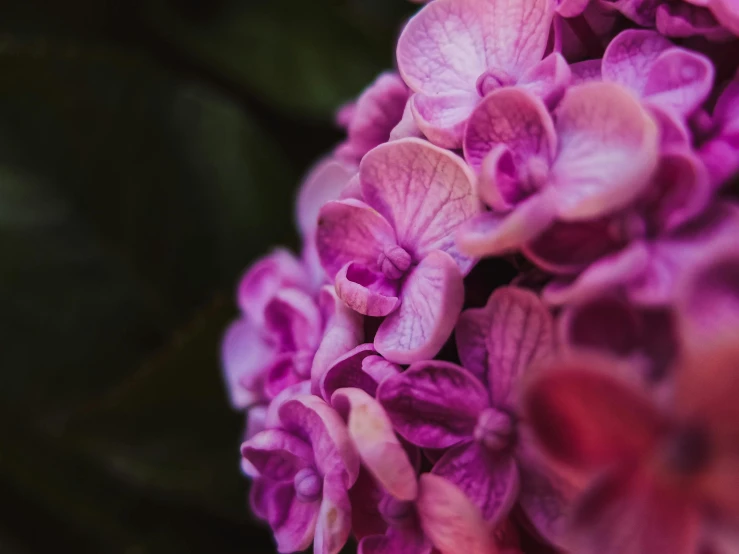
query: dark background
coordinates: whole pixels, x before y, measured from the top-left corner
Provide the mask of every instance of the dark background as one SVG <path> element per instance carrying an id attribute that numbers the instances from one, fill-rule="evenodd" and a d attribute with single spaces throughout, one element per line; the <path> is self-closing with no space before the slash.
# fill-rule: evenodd
<path id="1" fill-rule="evenodd" d="M 14 554 L 58 552 L 167 553 L 173 552 L 256 553 L 273 551 L 270 535 L 249 517 L 237 453 L 244 419 L 228 408 L 218 363 L 219 338 L 235 311 L 232 290 L 246 265 L 278 243 L 295 245 L 292 198 L 302 173 L 341 137 L 333 122 L 333 109 L 353 97 L 381 71 L 392 66 L 394 38 L 413 5 L 400 0 L 38 0 L 0 1 L 0 450 L 0 552 Z"/>

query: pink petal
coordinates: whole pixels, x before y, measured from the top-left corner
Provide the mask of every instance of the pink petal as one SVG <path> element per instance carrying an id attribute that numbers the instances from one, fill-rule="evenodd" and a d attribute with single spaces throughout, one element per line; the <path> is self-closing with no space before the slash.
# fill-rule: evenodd
<path id="1" fill-rule="evenodd" d="M 459 229 L 456 237 L 460 250 L 470 255 L 479 256 L 498 255 L 516 250 L 542 233 L 555 219 L 556 211 L 552 189 L 547 189 L 543 192 L 534 195 L 517 205 L 515 209 L 508 214 L 500 215 L 493 212 L 486 212 L 473 219 Z"/>
<path id="2" fill-rule="evenodd" d="M 739 35 L 739 7 L 737 4 L 736 0 L 712 0 L 709 4 L 711 11 L 718 21 L 726 28 L 736 35 Z"/>
<path id="3" fill-rule="evenodd" d="M 650 69 L 643 91 L 645 98 L 651 103 L 685 116 L 692 114 L 706 100 L 712 89 L 714 77 L 714 68 L 712 62 L 705 56 L 679 48 L 672 48 L 660 54 Z"/>
<path id="4" fill-rule="evenodd" d="M 618 222 L 612 218 L 602 218 L 593 220 L 570 222 L 556 222 L 547 229 L 534 240 L 523 247 L 523 253 L 539 267 L 549 272 L 561 275 L 576 274 L 582 271 L 592 263 L 614 252 L 623 247 L 625 240 L 614 231 Z"/>
<path id="5" fill-rule="evenodd" d="M 392 141 L 412 137 L 423 138 L 423 134 L 416 123 L 413 114 L 411 99 L 409 99 L 406 104 L 401 119 L 393 130 L 391 131 L 389 140 Z"/>
<path id="6" fill-rule="evenodd" d="M 480 412 L 489 405 L 488 394 L 484 387 L 473 375 L 462 368 L 446 362 L 431 361 L 415 363 L 403 373 L 385 380 L 378 389 L 377 398 L 384 408 L 398 433 L 411 443 L 424 448 L 446 448 L 471 438 Z"/>
<path id="7" fill-rule="evenodd" d="M 477 79 L 488 69 L 494 69 L 516 78 L 542 58 L 545 50 L 554 7 L 551 2 L 539 0 L 526 0 L 515 2 L 504 0 L 441 0 L 427 4 L 406 26 L 398 42 L 397 58 L 400 74 L 413 91 L 434 94 L 457 91 L 474 92 Z"/>
<path id="8" fill-rule="evenodd" d="M 309 445 L 294 435 L 279 429 L 268 429 L 256 434 L 242 445 L 241 450 L 242 454 L 262 476 L 274 481 L 290 481 L 299 470 L 312 464 L 312 453 Z"/>
<path id="9" fill-rule="evenodd" d="M 269 368 L 265 382 L 265 392 L 269 399 L 273 398 L 286 389 L 308 379 L 309 375 L 300 376 L 297 372 L 295 366 L 294 353 L 288 353 L 279 356 Z"/>
<path id="10" fill-rule="evenodd" d="M 553 52 L 535 65 L 526 70 L 519 79 L 517 84 L 538 97 L 550 108 L 555 107 L 564 95 L 565 91 L 570 84 L 571 72 L 566 60 L 559 52 Z M 571 3 L 577 2 L 587 4 L 587 0 L 565 0 Z"/>
<path id="11" fill-rule="evenodd" d="M 248 440 L 258 433 L 266 429 L 266 417 L 267 409 L 266 405 L 258 405 L 250 408 L 247 413 L 246 424 L 244 432 L 244 441 Z M 259 473 L 253 465 L 242 456 L 241 459 L 241 468 L 243 473 L 250 478 L 255 478 L 259 476 Z"/>
<path id="12" fill-rule="evenodd" d="M 730 41 L 733 37 L 732 33 L 719 23 L 709 9 L 684 2 L 677 3 L 666 3 L 658 6 L 656 12 L 656 29 L 662 34 L 666 36 L 681 38 L 697 36 L 701 36 L 711 41 L 720 42 Z"/>
<path id="13" fill-rule="evenodd" d="M 560 142 L 560 151 L 552 169 L 552 183 L 557 188 L 558 215 L 565 220 L 582 220 L 606 215 L 623 207 L 636 198 L 648 184 L 658 158 L 658 135 L 656 125 L 636 99 L 622 87 L 609 83 L 588 83 L 569 89 L 557 111 L 556 127 Z"/>
<path id="14" fill-rule="evenodd" d="M 313 540 L 321 504 L 319 501 L 305 503 L 300 501 L 296 497 L 293 483 L 290 483 L 280 487 L 280 497 L 279 502 L 285 510 L 284 517 L 277 523 L 270 522 L 273 530 L 278 552 L 287 553 L 301 551 L 309 547 Z"/>
<path id="15" fill-rule="evenodd" d="M 660 144 L 661 148 L 666 150 L 675 149 L 690 149 L 692 144 L 692 139 L 689 131 L 682 117 L 667 109 L 653 103 L 648 106 L 650 113 L 657 123 L 660 134 Z"/>
<path id="16" fill-rule="evenodd" d="M 325 478 L 323 488 L 323 496 L 316 526 L 313 553 L 318 554 L 338 554 L 346 543 L 351 532 L 351 506 L 345 484 L 334 476 L 329 475 Z"/>
<path id="17" fill-rule="evenodd" d="M 360 264 L 350 262 L 340 269 L 336 276 L 336 291 L 339 298 L 353 310 L 361 314 L 374 317 L 386 316 L 395 311 L 400 302 L 398 295 L 398 283 L 386 279 L 384 275 Z"/>
<path id="18" fill-rule="evenodd" d="M 473 112 L 466 131 L 464 145 L 465 158 L 474 169 L 479 170 L 488 154 L 498 145 L 505 145 L 512 156 L 514 166 L 522 168 L 523 178 L 527 176 L 527 165 L 532 158 L 541 159 L 546 170 L 556 154 L 557 142 L 553 123 L 545 105 L 531 93 L 521 88 L 510 87 L 497 90 L 489 94 Z M 513 195 L 519 198 L 527 196 L 533 192 L 529 186 L 525 191 Z M 500 192 L 498 196 L 505 198 L 512 195 Z M 523 183 L 518 186 L 527 185 Z"/>
<path id="19" fill-rule="evenodd" d="M 442 477 L 431 474 L 423 474 L 420 479 L 419 498 L 417 504 L 422 527 L 434 546 L 443 554 L 496 554 L 498 550 L 494 542 L 490 528 L 484 521 L 479 509 L 470 501 L 462 491 Z"/>
<path id="20" fill-rule="evenodd" d="M 222 342 L 222 350 L 221 354 L 223 373 L 232 406 L 236 409 L 243 409 L 263 399 L 263 386 L 267 370 L 275 358 L 276 354 L 273 346 L 265 341 L 258 331 L 256 327 L 247 320 L 241 319 L 232 323 L 227 330 Z"/>
<path id="21" fill-rule="evenodd" d="M 592 59 L 570 64 L 571 78 L 571 85 L 576 85 L 588 82 L 596 81 L 596 82 L 601 80 L 601 71 L 602 59 Z"/>
<path id="22" fill-rule="evenodd" d="M 364 332 L 363 317 L 345 304 L 338 296 L 333 288 L 327 286 L 322 289 L 319 300 L 324 311 L 324 317 L 327 321 L 323 337 L 314 357 L 311 369 L 311 379 L 313 383 L 318 384 L 330 365 L 342 356 L 363 342 L 364 338 Z"/>
<path id="23" fill-rule="evenodd" d="M 621 32 L 611 41 L 604 54 L 602 64 L 603 80 L 619 83 L 633 90 L 639 95 L 643 95 L 649 73 L 660 54 L 673 46 L 671 42 L 655 31 L 630 29 Z"/>
<path id="24" fill-rule="evenodd" d="M 306 290 L 307 278 L 307 272 L 298 259 L 289 251 L 282 249 L 277 249 L 254 264 L 246 273 L 239 284 L 237 295 L 239 306 L 243 313 L 259 328 L 264 325 L 264 309 L 278 291 L 284 288 L 295 288 Z"/>
<path id="25" fill-rule="evenodd" d="M 264 428 L 276 428 L 281 427 L 281 423 L 279 415 L 279 411 L 283 404 L 292 399 L 300 395 L 310 394 L 311 390 L 311 383 L 307 380 L 288 387 L 282 391 L 269 402 L 265 416 Z"/>
<path id="26" fill-rule="evenodd" d="M 483 519 L 489 523 L 497 523 L 507 516 L 517 499 L 519 488 L 519 475 L 516 463 L 509 453 L 491 453 L 485 450 L 483 446 L 475 442 L 469 442 L 450 448 L 434 466 L 431 473 L 443 477 L 458 488 L 480 509 Z"/>
<path id="27" fill-rule="evenodd" d="M 362 201 L 350 200 L 328 202 L 320 211 L 317 235 L 317 247 L 321 262 L 329 277 L 333 279 L 342 267 L 351 261 L 369 267 L 374 267 L 385 245 L 396 245 L 395 234 L 390 224 L 379 213 Z"/>
<path id="28" fill-rule="evenodd" d="M 312 296 L 297 289 L 289 288 L 278 291 L 264 309 L 265 328 L 269 335 L 276 343 L 279 352 L 306 352 L 312 355 L 315 351 L 320 341 L 323 325 L 320 311 Z"/>
<path id="29" fill-rule="evenodd" d="M 662 2 L 662 0 L 609 0 L 606 5 L 611 5 L 629 19 L 639 25 L 645 27 L 653 27 L 655 23 L 655 13 L 657 8 Z"/>
<path id="30" fill-rule="evenodd" d="M 557 13 L 563 17 L 569 18 L 579 16 L 589 4 L 589 0 L 559 0 L 557 6 Z"/>
<path id="31" fill-rule="evenodd" d="M 526 164 L 515 162 L 514 155 L 506 144 L 498 144 L 493 146 L 489 153 L 484 157 L 479 168 L 478 191 L 481 200 L 495 211 L 508 212 L 517 204 L 524 200 L 532 191 L 527 190 Z"/>
<path id="32" fill-rule="evenodd" d="M 348 430 L 363 464 L 386 491 L 395 498 L 405 501 L 414 501 L 417 495 L 416 473 L 404 448 L 396 437 L 392 424 L 380 404 L 365 392 L 355 388 L 343 388 L 335 392 L 331 397 L 332 404 L 348 419 Z"/>
<path id="33" fill-rule="evenodd" d="M 392 224 L 397 235 L 397 242 L 411 254 L 415 261 L 419 261 L 434 250 L 442 250 L 451 256 L 465 274 L 471 269 L 474 261 L 458 252 L 453 239 L 453 232 L 458 226 L 478 213 L 481 208 L 473 187 L 474 176 L 462 159 L 455 155 L 419 139 L 409 138 L 379 146 L 365 156 L 360 167 L 361 184 L 365 200 Z"/>
<path id="34" fill-rule="evenodd" d="M 463 139 L 465 127 L 474 108 L 480 99 L 478 93 L 462 92 L 453 92 L 444 94 L 428 95 L 420 93 L 414 94 L 410 100 L 410 107 L 414 122 L 423 135 L 432 143 L 442 148 L 457 149 L 461 147 Z"/>
<path id="35" fill-rule="evenodd" d="M 518 384 L 529 367 L 550 357 L 554 349 L 553 319 L 547 308 L 535 293 L 515 287 L 502 287 L 493 292 L 485 308 L 490 315 L 490 324 L 486 339 L 488 378 L 492 405 L 505 408 L 511 408 L 511 395 L 518 392 Z"/>
<path id="36" fill-rule="evenodd" d="M 357 171 L 357 166 L 328 158 L 319 162 L 309 172 L 299 190 L 296 207 L 296 218 L 298 222 L 298 226 L 303 236 L 312 238 L 317 228 L 319 212 L 323 205 L 330 201 L 337 200 L 345 186 Z"/>
<path id="37" fill-rule="evenodd" d="M 339 476 L 347 489 L 356 481 L 359 469 L 359 459 L 344 423 L 338 413 L 321 399 L 311 395 L 303 395 L 288 400 L 280 407 L 279 416 L 284 428 L 309 442 L 312 448 L 316 466 L 323 476 Z"/>
<path id="38" fill-rule="evenodd" d="M 573 548 L 579 552 L 605 554 L 640 554 L 648 552 L 660 552 L 680 554 L 689 554 L 698 551 L 698 542 L 700 534 L 700 521 L 697 510 L 687 502 L 685 495 L 657 484 L 655 479 L 624 471 L 619 471 L 605 476 L 597 481 L 580 500 L 574 512 L 572 524 Z"/>
<path id="39" fill-rule="evenodd" d="M 606 358 L 583 356 L 557 362 L 550 368 L 537 374 L 528 385 L 523 398 L 523 411 L 536 440 L 548 455 L 575 471 L 592 471 L 614 463 L 624 463 L 646 455 L 663 433 L 665 424 L 651 399 L 640 390 L 614 376 L 620 371 Z"/>
<path id="40" fill-rule="evenodd" d="M 378 356 L 372 344 L 365 344 L 359 346 L 337 360 L 328 370 L 321 381 L 320 388 L 323 398 L 329 400 L 334 392 L 341 388 L 351 387 L 361 389 L 374 397 L 378 386 L 385 378 L 400 373 L 401 368 L 395 364 L 389 362 Z"/>
<path id="41" fill-rule="evenodd" d="M 464 286 L 462 276 L 453 259 L 443 251 L 434 251 L 429 254 L 408 275 L 403 285 L 400 307 L 387 317 L 379 327 L 374 342 L 376 350 L 389 361 L 401 364 L 407 364 L 415 361 L 433 358 L 439 351 L 452 333 L 457 317 L 461 311 L 464 298 Z"/>
<path id="42" fill-rule="evenodd" d="M 433 548 L 421 529 L 414 526 L 402 526 L 389 529 L 386 535 L 380 536 L 368 537 L 360 542 L 357 553 L 360 554 L 431 554 Z"/>
<path id="43" fill-rule="evenodd" d="M 470 372 L 482 383 L 487 385 L 488 367 L 486 338 L 491 324 L 491 314 L 487 308 L 469 309 L 462 312 L 455 328 L 455 337 L 457 349 L 462 366 Z"/>

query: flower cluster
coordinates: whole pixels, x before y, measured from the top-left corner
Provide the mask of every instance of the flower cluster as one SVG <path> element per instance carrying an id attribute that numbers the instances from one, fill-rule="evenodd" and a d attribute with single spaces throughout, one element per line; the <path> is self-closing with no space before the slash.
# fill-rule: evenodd
<path id="1" fill-rule="evenodd" d="M 223 366 L 233 406 L 248 413 L 241 468 L 251 479 L 251 511 L 271 526 L 279 552 L 338 553 L 353 535 L 362 554 L 498 553 L 649 554 L 725 553 L 739 545 L 739 348 L 735 344 L 739 326 L 739 208 L 726 185 L 739 169 L 739 7 L 734 0 L 431 0 L 408 21 L 397 43 L 397 71 L 381 75 L 357 100 L 338 111 L 347 139 L 311 171 L 298 193 L 296 217 L 302 241 L 300 255 L 277 249 L 249 268 L 237 290 L 242 316 L 230 326 L 223 343 Z"/>

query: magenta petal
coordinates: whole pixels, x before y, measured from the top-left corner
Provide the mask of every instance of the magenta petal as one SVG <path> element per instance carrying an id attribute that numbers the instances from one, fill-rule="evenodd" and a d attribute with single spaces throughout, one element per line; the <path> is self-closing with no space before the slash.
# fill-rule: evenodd
<path id="1" fill-rule="evenodd" d="M 363 344 L 348 352 L 333 363 L 327 370 L 321 379 L 320 384 L 321 395 L 328 403 L 335 391 L 341 388 L 352 387 L 360 389 L 374 396 L 378 383 L 369 375 L 362 370 L 362 361 L 377 354 L 372 344 Z"/>
<path id="2" fill-rule="evenodd" d="M 557 4 L 557 13 L 563 17 L 570 18 L 575 17 L 581 14 L 589 4 L 589 0 L 560 0 Z"/>
<path id="3" fill-rule="evenodd" d="M 606 215 L 622 208 L 637 197 L 648 184 L 658 159 L 658 136 L 656 124 L 633 96 L 622 87 L 609 83 L 588 83 L 569 89 L 557 111 L 556 127 L 560 143 L 559 155 L 552 168 L 552 183 L 557 191 L 558 216 L 564 220 L 582 220 Z"/>
<path id="4" fill-rule="evenodd" d="M 418 262 L 435 250 L 442 250 L 451 256 L 465 275 L 471 268 L 475 261 L 458 252 L 453 239 L 453 231 L 466 220 L 479 213 L 481 206 L 474 189 L 474 175 L 461 158 L 419 139 L 408 138 L 381 145 L 366 155 L 360 166 L 361 185 L 365 201 L 385 217 L 393 226 L 397 235 L 397 243 L 409 252 L 414 261 Z"/>
<path id="5" fill-rule="evenodd" d="M 311 390 L 311 382 L 306 380 L 290 386 L 283 390 L 269 402 L 265 415 L 264 428 L 276 428 L 281 426 L 279 415 L 279 411 L 282 405 L 293 398 L 306 394 L 310 394 Z"/>
<path id="6" fill-rule="evenodd" d="M 348 421 L 348 430 L 363 464 L 388 493 L 399 500 L 414 501 L 417 495 L 416 473 L 404 448 L 396 437 L 392 424 L 379 403 L 365 392 L 355 388 L 345 388 L 337 390 L 332 396 L 331 401 L 340 413 L 345 414 Z"/>
<path id="7" fill-rule="evenodd" d="M 495 146 L 504 145 L 510 151 L 515 167 L 522 166 L 524 177 L 527 173 L 526 165 L 532 158 L 541 159 L 546 169 L 556 153 L 557 143 L 553 123 L 544 104 L 532 94 L 524 89 L 511 87 L 492 91 L 480 104 L 473 113 L 465 134 L 464 146 L 465 158 L 474 169 L 479 170 L 484 160 Z M 518 193 L 517 197 L 523 197 L 529 194 Z"/>
<path id="8" fill-rule="evenodd" d="M 390 528 L 386 535 L 367 537 L 360 542 L 357 553 L 360 554 L 431 554 L 433 547 L 425 536 L 420 527 L 410 526 L 403 526 L 395 528 Z"/>
<path id="9" fill-rule="evenodd" d="M 468 309 L 462 312 L 455 328 L 455 337 L 457 349 L 462 366 L 473 374 L 482 383 L 487 385 L 488 367 L 486 338 L 491 324 L 491 313 L 485 308 L 478 309 Z"/>
<path id="10" fill-rule="evenodd" d="M 298 195 L 296 209 L 296 218 L 303 237 L 311 241 L 317 227 L 319 212 L 323 205 L 330 201 L 338 199 L 343 189 L 357 171 L 357 167 L 351 164 L 342 163 L 329 158 L 321 161 L 312 168 L 302 184 Z"/>
<path id="11" fill-rule="evenodd" d="M 310 375 L 298 375 L 295 370 L 294 353 L 288 353 L 279 356 L 269 368 L 267 372 L 267 377 L 265 381 L 265 392 L 268 398 L 274 398 L 282 391 L 300 382 L 308 379 Z"/>
<path id="12" fill-rule="evenodd" d="M 672 48 L 660 55 L 650 69 L 648 78 L 644 86 L 643 94 L 648 101 L 664 108 L 672 110 L 687 117 L 700 107 L 709 95 L 712 89 L 715 71 L 712 62 L 705 56 L 679 48 Z"/>
<path id="13" fill-rule="evenodd" d="M 711 11 L 718 21 L 726 28 L 736 35 L 739 35 L 739 9 L 736 0 L 714 0 L 709 3 Z"/>
<path id="14" fill-rule="evenodd" d="M 237 409 L 243 409 L 263 399 L 263 386 L 268 368 L 275 358 L 276 354 L 273 346 L 267 343 L 251 323 L 242 319 L 234 322 L 230 325 L 223 339 L 221 356 L 224 376 L 232 406 Z"/>
<path id="15" fill-rule="evenodd" d="M 720 24 L 710 10 L 705 7 L 691 4 L 687 2 L 677 2 L 675 3 L 666 3 L 659 5 L 656 11 L 656 29 L 665 36 L 683 38 L 697 36 L 701 36 L 711 41 L 720 42 L 727 42 L 733 38 L 732 33 Z"/>
<path id="16" fill-rule="evenodd" d="M 316 526 L 314 544 L 314 554 L 338 554 L 346 543 L 351 532 L 351 505 L 345 484 L 334 476 L 329 475 L 325 478 L 323 486 L 323 496 Z"/>
<path id="17" fill-rule="evenodd" d="M 690 132 L 684 122 L 682 117 L 667 109 L 653 103 L 651 103 L 648 108 L 650 113 L 658 125 L 660 137 L 660 147 L 665 150 L 674 149 L 690 149 L 692 144 L 692 140 Z"/>
<path id="18" fill-rule="evenodd" d="M 305 503 L 298 500 L 295 494 L 294 486 L 290 483 L 281 487 L 281 496 L 280 503 L 285 504 L 287 509 L 282 520 L 279 524 L 270 522 L 273 530 L 278 552 L 285 554 L 304 550 L 309 547 L 313 540 L 319 515 L 321 505 L 320 501 L 309 502 Z"/>
<path id="19" fill-rule="evenodd" d="M 343 420 L 335 410 L 318 397 L 310 395 L 303 395 L 286 401 L 280 408 L 279 415 L 282 424 L 288 431 L 301 437 L 312 446 L 315 463 L 322 476 L 339 476 L 347 489 L 356 481 L 359 469 L 359 459 Z"/>
<path id="20" fill-rule="evenodd" d="M 350 200 L 328 202 L 320 211 L 317 236 L 317 247 L 321 262 L 329 277 L 333 279 L 342 267 L 351 261 L 370 267 L 375 265 L 385 245 L 396 245 L 395 234 L 391 226 L 379 213 L 362 201 Z"/>
<path id="21" fill-rule="evenodd" d="M 498 551 L 493 540 L 493 533 L 483 519 L 479 509 L 472 503 L 460 489 L 444 478 L 433 474 L 423 474 L 420 479 L 419 498 L 417 504 L 422 527 L 434 546 L 443 554 L 490 554 Z"/>
<path id="22" fill-rule="evenodd" d="M 510 210 L 530 193 L 524 186 L 525 182 L 519 174 L 519 168 L 510 149 L 505 144 L 498 144 L 485 156 L 479 169 L 478 192 L 481 200 L 487 205 L 497 211 L 505 212 Z"/>
<path id="23" fill-rule="evenodd" d="M 571 85 L 575 85 L 595 81 L 601 81 L 601 68 L 602 60 L 598 59 L 594 59 L 592 60 L 587 60 L 571 64 L 570 66 L 571 76 Z"/>
<path id="24" fill-rule="evenodd" d="M 550 108 L 555 107 L 561 99 L 570 83 L 571 77 L 571 72 L 566 60 L 559 52 L 553 52 L 538 63 L 530 68 L 519 78 L 518 85 L 540 98 Z M 570 3 L 576 2 L 587 3 L 587 0 L 569 0 Z"/>
<path id="25" fill-rule="evenodd" d="M 336 274 L 336 291 L 339 298 L 351 309 L 361 314 L 376 317 L 386 316 L 394 311 L 399 304 L 398 291 L 398 283 L 386 279 L 384 275 L 359 264 L 349 263 Z"/>
<path id="26" fill-rule="evenodd" d="M 492 404 L 497 407 L 510 408 L 511 398 L 525 372 L 531 365 L 546 359 L 553 354 L 554 344 L 553 319 L 549 311 L 536 294 L 527 290 L 514 287 L 502 287 L 493 292 L 485 308 L 490 315 L 490 326 L 486 338 L 488 378 Z"/>
<path id="27" fill-rule="evenodd" d="M 493 212 L 486 212 L 471 220 L 459 229 L 456 237 L 460 250 L 474 256 L 498 255 L 516 250 L 542 233 L 555 219 L 556 211 L 554 195 L 552 189 L 547 189 L 543 192 L 532 196 L 516 206 L 514 210 L 507 214 L 497 214 Z"/>
<path id="28" fill-rule="evenodd" d="M 312 356 L 320 341 L 323 325 L 320 311 L 312 296 L 297 289 L 289 288 L 278 291 L 264 309 L 265 328 L 276 342 L 280 352 L 306 352 Z"/>
<path id="29" fill-rule="evenodd" d="M 386 318 L 378 329 L 374 342 L 376 350 L 389 361 L 401 364 L 432 358 L 437 354 L 451 334 L 458 316 L 461 311 L 464 298 L 464 286 L 462 276 L 457 265 L 449 255 L 441 251 L 434 251 L 429 254 L 408 275 L 403 285 L 400 307 Z"/>
<path id="30" fill-rule="evenodd" d="M 564 549 L 566 517 L 570 506 L 569 497 L 574 495 L 572 488 L 557 478 L 532 469 L 519 466 L 522 474 L 521 479 L 521 490 L 519 496 L 519 504 L 526 517 L 536 532 L 548 542 Z"/>
<path id="31" fill-rule="evenodd" d="M 446 452 L 434 466 L 432 472 L 446 479 L 457 487 L 480 509 L 484 520 L 489 523 L 502 521 L 510 511 L 516 500 L 519 489 L 519 476 L 516 463 L 509 452 L 492 453 L 476 442 L 470 442 L 454 447 Z"/>
<path id="32" fill-rule="evenodd" d="M 276 429 L 269 429 L 256 434 L 241 446 L 241 453 L 256 469 L 260 475 L 274 481 L 284 481 L 291 480 L 299 470 L 312 464 L 312 452 L 308 444 L 290 433 Z"/>
<path id="33" fill-rule="evenodd" d="M 410 108 L 415 124 L 429 141 L 442 148 L 457 149 L 462 145 L 465 126 L 475 106 L 479 100 L 477 93 L 463 92 L 454 92 L 438 95 L 425 95 L 418 92 L 412 96 L 410 102 Z"/>
<path id="34" fill-rule="evenodd" d="M 460 367 L 446 362 L 431 361 L 415 363 L 403 373 L 385 380 L 378 389 L 377 397 L 389 416 L 397 432 L 411 443 L 424 448 L 446 448 L 471 438 L 480 412 L 489 405 L 488 394 L 482 384 L 471 373 Z"/>
<path id="35" fill-rule="evenodd" d="M 619 83 L 642 95 L 651 69 L 658 57 L 666 50 L 673 47 L 672 43 L 655 31 L 630 29 L 621 32 L 610 43 L 604 54 L 602 64 L 603 80 Z"/>
<path id="36" fill-rule="evenodd" d="M 374 535 L 383 535 L 388 527 L 379 510 L 379 504 L 386 496 L 370 473 L 362 466 L 357 480 L 349 491 L 349 495 L 352 508 L 352 531 L 357 540 Z"/>

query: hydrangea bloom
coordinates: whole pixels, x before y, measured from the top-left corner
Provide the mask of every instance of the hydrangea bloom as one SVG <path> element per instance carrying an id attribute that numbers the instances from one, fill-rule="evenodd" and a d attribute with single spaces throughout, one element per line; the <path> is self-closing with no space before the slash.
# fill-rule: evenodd
<path id="1" fill-rule="evenodd" d="M 724 554 L 739 549 L 739 412 L 739 352 L 734 345 L 739 332 L 739 207 L 732 181 L 739 170 L 739 62 L 733 56 L 739 12 L 730 0 L 418 0 L 418 11 L 401 32 L 397 48 L 397 72 L 384 73 L 337 116 L 348 137 L 310 171 L 297 196 L 296 221 L 302 244 L 299 257 L 279 248 L 252 265 L 238 287 L 239 318 L 227 330 L 222 349 L 224 375 L 233 406 L 248 413 L 241 463 L 250 479 L 252 512 L 272 527 L 279 552 L 337 552 L 352 540 L 360 554 L 663 554 Z"/>

